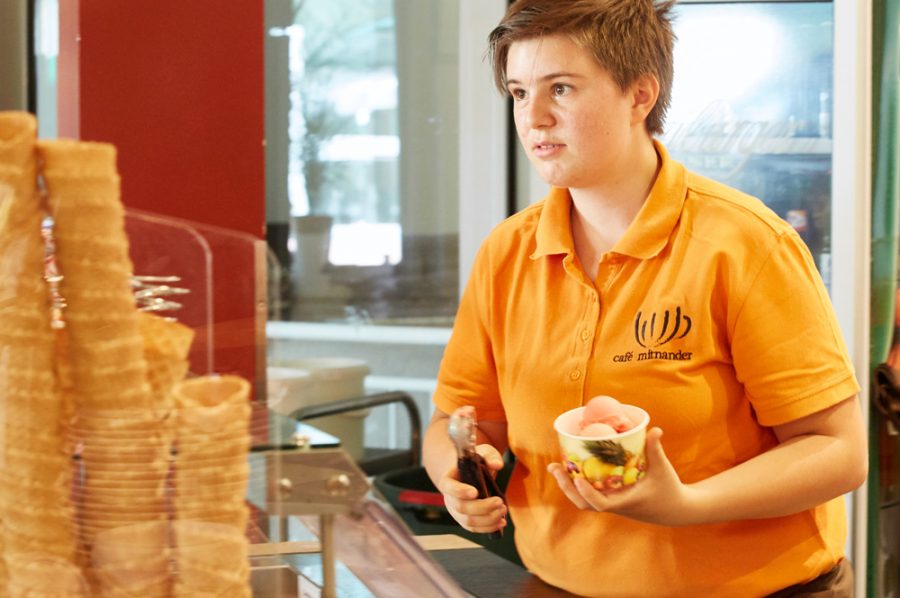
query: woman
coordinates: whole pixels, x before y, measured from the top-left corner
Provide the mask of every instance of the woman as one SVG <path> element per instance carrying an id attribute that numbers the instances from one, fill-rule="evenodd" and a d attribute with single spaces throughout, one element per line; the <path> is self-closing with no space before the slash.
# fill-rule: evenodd
<path id="1" fill-rule="evenodd" d="M 853 585 L 844 552 L 848 524 L 842 496 L 864 482 L 867 468 L 866 438 L 857 398 L 859 388 L 828 297 L 808 250 L 793 229 L 756 199 L 684 170 L 653 136 L 661 132 L 672 84 L 671 2 L 647 0 L 521 0 L 512 5 L 489 41 L 498 86 L 512 96 L 518 137 L 536 170 L 553 187 L 546 198 L 501 223 L 481 246 L 438 375 L 434 414 L 424 442 L 425 465 L 452 515 L 464 528 L 481 533 L 504 528 L 508 514 L 516 523 L 516 546 L 527 568 L 546 581 L 576 594 L 598 596 L 730 596 L 803 595 L 823 586 L 847 596 Z M 649 472 L 638 484 L 617 491 L 599 492 L 583 479 L 571 480 L 560 463 L 553 418 L 601 393 L 644 408 L 652 418 L 646 446 Z M 495 471 L 502 467 L 501 453 L 511 448 L 517 461 L 506 492 L 507 506 L 499 498 L 477 499 L 476 489 L 459 481 L 454 448 L 447 436 L 448 413 L 463 405 L 475 405 L 479 418 L 479 451 Z M 678 334 L 649 334 L 645 323 L 662 321 L 679 322 Z"/>

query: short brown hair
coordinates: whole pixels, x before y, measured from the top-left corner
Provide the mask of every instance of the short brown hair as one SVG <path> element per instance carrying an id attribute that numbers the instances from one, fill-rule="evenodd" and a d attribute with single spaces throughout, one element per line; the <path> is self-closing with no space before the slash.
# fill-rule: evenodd
<path id="1" fill-rule="evenodd" d="M 673 51 L 675 36 L 672 27 L 671 10 L 676 0 L 517 0 L 510 7 L 498 26 L 490 33 L 488 52 L 492 65 L 496 85 L 503 93 L 507 93 L 506 65 L 509 49 L 513 42 L 555 34 L 568 35 L 575 43 L 589 51 L 623 90 L 643 74 L 651 74 L 658 80 L 660 88 L 656 104 L 645 120 L 647 129 L 651 134 L 662 134 L 665 115 L 670 103 L 673 74 Z"/>

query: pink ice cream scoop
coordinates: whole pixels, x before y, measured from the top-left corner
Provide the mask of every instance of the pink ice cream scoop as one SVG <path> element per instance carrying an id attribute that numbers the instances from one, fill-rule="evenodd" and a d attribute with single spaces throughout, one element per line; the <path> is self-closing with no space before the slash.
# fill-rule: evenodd
<path id="1" fill-rule="evenodd" d="M 593 398 L 587 403 L 584 409 L 580 426 L 579 434 L 583 436 L 605 436 L 624 432 L 632 428 L 635 424 L 628 416 L 620 402 L 612 397 L 602 395 Z"/>
<path id="2" fill-rule="evenodd" d="M 613 427 L 607 424 L 600 422 L 596 422 L 585 424 L 583 421 L 579 430 L 579 435 L 595 437 L 600 436 L 614 436 L 617 432 Z"/>

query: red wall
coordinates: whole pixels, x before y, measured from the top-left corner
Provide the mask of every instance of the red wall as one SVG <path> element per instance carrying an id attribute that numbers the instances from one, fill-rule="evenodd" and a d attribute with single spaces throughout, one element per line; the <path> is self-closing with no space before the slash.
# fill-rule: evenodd
<path id="1" fill-rule="evenodd" d="M 261 238 L 264 234 L 264 173 L 263 0 L 80 0 L 80 138 L 87 140 L 112 141 L 118 148 L 124 202 L 129 206 L 246 232 Z"/>
<path id="2" fill-rule="evenodd" d="M 259 239 L 264 238 L 264 107 L 263 0 L 64 0 L 60 12 L 59 136 L 114 143 L 117 148 L 123 201 L 127 207 L 242 232 Z M 245 292 L 254 279 L 253 260 L 235 259 L 226 252 L 213 259 L 216 371 L 240 373 L 252 379 L 256 372 L 256 312 L 252 293 Z"/>

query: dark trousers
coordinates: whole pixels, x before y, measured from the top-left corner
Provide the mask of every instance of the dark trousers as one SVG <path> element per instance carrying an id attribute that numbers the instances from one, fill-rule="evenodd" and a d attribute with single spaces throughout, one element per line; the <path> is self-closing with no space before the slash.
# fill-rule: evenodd
<path id="1" fill-rule="evenodd" d="M 768 598 L 853 598 L 853 573 L 852 568 L 848 560 L 844 559 L 829 571 L 806 583 L 794 585 L 771 594 Z"/>

